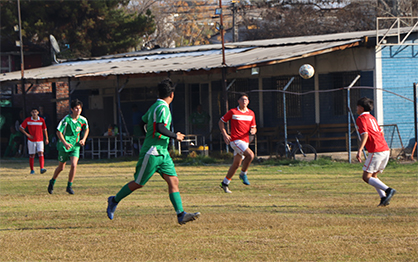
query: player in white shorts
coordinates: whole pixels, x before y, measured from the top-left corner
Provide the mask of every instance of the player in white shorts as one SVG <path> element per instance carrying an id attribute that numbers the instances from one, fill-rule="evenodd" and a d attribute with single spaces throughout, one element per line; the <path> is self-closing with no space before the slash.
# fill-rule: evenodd
<path id="1" fill-rule="evenodd" d="M 249 147 L 249 134 L 253 135 L 257 132 L 255 116 L 254 112 L 247 107 L 249 103 L 248 94 L 241 94 L 238 100 L 239 106 L 228 111 L 220 120 L 218 124 L 224 139 L 225 143 L 230 145 L 234 151 L 234 159 L 232 164 L 228 171 L 226 176 L 220 186 L 224 191 L 226 193 L 232 193 L 229 189 L 229 184 L 231 181 L 233 176 L 242 163 L 241 172 L 239 176 L 242 181 L 245 185 L 251 185 L 247 177 L 247 171 L 254 157 L 254 153 Z M 231 135 L 227 134 L 224 123 L 231 121 Z"/>
<path id="2" fill-rule="evenodd" d="M 31 117 L 26 118 L 22 123 L 19 128 L 20 131 L 27 136 L 28 140 L 28 148 L 30 168 L 31 170 L 30 174 L 35 174 L 34 167 L 34 162 L 35 154 L 38 153 L 39 160 L 40 166 L 40 173 L 42 174 L 46 172 L 46 169 L 44 169 L 44 154 L 43 156 L 44 146 L 43 141 L 45 135 L 45 143 L 49 144 L 47 129 L 45 122 L 43 118 L 39 117 L 39 112 L 37 108 L 32 108 L 31 113 Z M 29 130 L 26 133 L 26 127 Z"/>
<path id="3" fill-rule="evenodd" d="M 363 167 L 363 180 L 375 188 L 381 199 L 379 206 L 387 206 L 396 191 L 383 183 L 377 176 L 378 173 L 382 173 L 388 163 L 389 157 L 389 148 L 386 142 L 382 131 L 375 118 L 370 113 L 373 108 L 373 100 L 363 97 L 357 103 L 357 113 L 360 115 L 356 121 L 361 137 L 361 142 L 356 157 L 360 163 L 363 148 L 366 147 L 369 153 L 367 158 Z"/>
<path id="4" fill-rule="evenodd" d="M 231 147 L 234 151 L 234 156 L 236 156 L 238 154 L 242 156 L 242 160 L 243 159 L 245 158 L 244 154 L 248 147 L 249 147 L 249 143 L 242 140 L 234 140 L 236 141 L 231 141 L 230 144 Z"/>

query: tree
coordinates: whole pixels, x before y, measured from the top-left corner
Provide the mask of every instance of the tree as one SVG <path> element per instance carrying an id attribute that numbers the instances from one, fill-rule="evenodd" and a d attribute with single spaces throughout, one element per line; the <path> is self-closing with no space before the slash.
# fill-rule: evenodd
<path id="1" fill-rule="evenodd" d="M 214 28 L 212 16 L 216 7 L 214 0 L 192 1 L 166 0 L 161 1 L 151 0 L 132 0 L 131 4 L 135 9 L 140 10 L 148 6 L 152 11 L 155 17 L 156 29 L 154 33 L 146 36 L 146 41 L 144 41 L 144 48 L 167 47 L 165 48 L 174 47 L 208 44 L 210 36 L 214 33 Z"/>
<path id="2" fill-rule="evenodd" d="M 417 16 L 418 1 L 402 0 L 341 0 L 337 1 L 313 0 L 278 0 L 274 1 L 263 0 L 259 1 L 252 1 L 250 5 L 241 2 L 239 10 L 242 18 L 241 23 L 247 29 L 240 33 L 245 34 L 247 40 L 313 35 L 370 30 L 376 30 L 376 18 L 380 16 Z"/>
<path id="3" fill-rule="evenodd" d="M 129 0 L 102 0 L 90 1 L 86 0 L 70 1 L 61 0 L 55 1 L 32 1 L 21 1 L 22 33 L 24 40 L 33 42 L 40 45 L 49 46 L 49 34 L 53 34 L 61 45 L 68 44 L 70 47 L 69 51 L 64 54 L 68 57 L 83 57 L 98 56 L 123 52 L 135 47 L 139 44 L 140 40 L 144 33 L 150 33 L 154 31 L 154 27 L 153 16 L 149 10 L 144 14 L 128 13 L 120 7 L 129 5 Z M 13 26 L 18 24 L 17 7 L 16 1 L 9 0 L 0 2 L 1 12 L 1 23 L 2 37 L 9 37 L 15 39 L 13 30 Z"/>

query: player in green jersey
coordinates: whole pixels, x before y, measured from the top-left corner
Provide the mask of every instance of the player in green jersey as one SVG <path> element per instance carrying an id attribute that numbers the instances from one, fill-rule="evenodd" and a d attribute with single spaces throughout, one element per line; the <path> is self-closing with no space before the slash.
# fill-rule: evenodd
<path id="1" fill-rule="evenodd" d="M 170 79 L 167 79 L 158 84 L 159 98 L 142 117 L 140 127 L 146 127 L 146 137 L 140 152 L 139 158 L 134 175 L 134 180 L 128 183 L 114 196 L 109 196 L 108 201 L 107 214 L 109 219 L 113 219 L 116 208 L 119 202 L 134 191 L 144 186 L 154 173 L 158 172 L 168 184 L 169 196 L 171 202 L 177 214 L 178 224 L 184 224 L 195 219 L 200 216 L 200 212 L 194 213 L 186 213 L 183 209 L 182 203 L 179 191 L 179 182 L 173 162 L 168 151 L 169 142 L 171 138 L 182 141 L 185 135 L 179 132 L 175 133 L 169 130 L 172 120 L 169 105 L 173 100 L 174 96 L 174 87 Z"/>
<path id="2" fill-rule="evenodd" d="M 81 146 L 84 146 L 89 132 L 89 126 L 86 118 L 81 115 L 83 103 L 77 99 L 72 101 L 71 102 L 71 111 L 72 113 L 63 118 L 58 125 L 56 134 L 60 141 L 57 144 L 59 165 L 55 170 L 52 178 L 49 182 L 48 191 L 51 195 L 53 193 L 54 185 L 58 176 L 65 166 L 67 161 L 70 160 L 71 164 L 71 168 L 69 174 L 68 182 L 66 190 L 69 194 L 74 194 L 72 186 L 76 172 Z M 82 133 L 82 139 L 79 138 Z"/>

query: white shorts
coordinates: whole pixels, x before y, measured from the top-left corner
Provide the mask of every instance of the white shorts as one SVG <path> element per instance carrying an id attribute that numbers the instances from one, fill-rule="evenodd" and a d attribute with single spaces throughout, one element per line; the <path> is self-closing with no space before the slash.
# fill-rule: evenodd
<path id="1" fill-rule="evenodd" d="M 244 153 L 248 147 L 249 145 L 250 144 L 241 140 L 234 140 L 236 141 L 231 141 L 230 144 L 231 147 L 234 151 L 234 156 L 238 154 L 242 156 L 243 159 L 244 157 Z"/>
<path id="2" fill-rule="evenodd" d="M 363 167 L 363 171 L 365 171 L 369 173 L 374 173 L 378 172 L 382 173 L 385 168 L 387 164 L 389 159 L 390 153 L 389 151 L 385 151 L 381 152 L 369 153 L 367 158 Z"/>
<path id="3" fill-rule="evenodd" d="M 43 141 L 37 142 L 33 142 L 29 140 L 28 141 L 28 151 L 29 155 L 32 155 L 37 153 L 38 152 L 43 152 L 44 150 L 44 143 Z"/>

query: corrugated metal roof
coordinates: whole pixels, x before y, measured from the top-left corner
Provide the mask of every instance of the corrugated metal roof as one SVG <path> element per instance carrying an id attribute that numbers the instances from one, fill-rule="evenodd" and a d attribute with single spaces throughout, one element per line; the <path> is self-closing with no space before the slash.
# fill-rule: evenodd
<path id="1" fill-rule="evenodd" d="M 32 80 L 37 80 L 55 78 L 120 75 L 143 74 L 179 71 L 208 70 L 222 67 L 221 44 L 199 46 L 183 47 L 172 49 L 160 49 L 107 56 L 79 61 L 67 62 L 35 69 L 25 70 L 25 79 Z M 227 66 L 236 68 L 265 63 L 276 63 L 301 58 L 308 54 L 330 52 L 338 47 L 361 42 L 365 36 L 371 37 L 376 36 L 376 31 L 343 33 L 337 34 L 261 40 L 227 44 L 225 52 Z M 2 74 L 0 78 L 0 82 L 21 80 L 21 71 Z"/>

